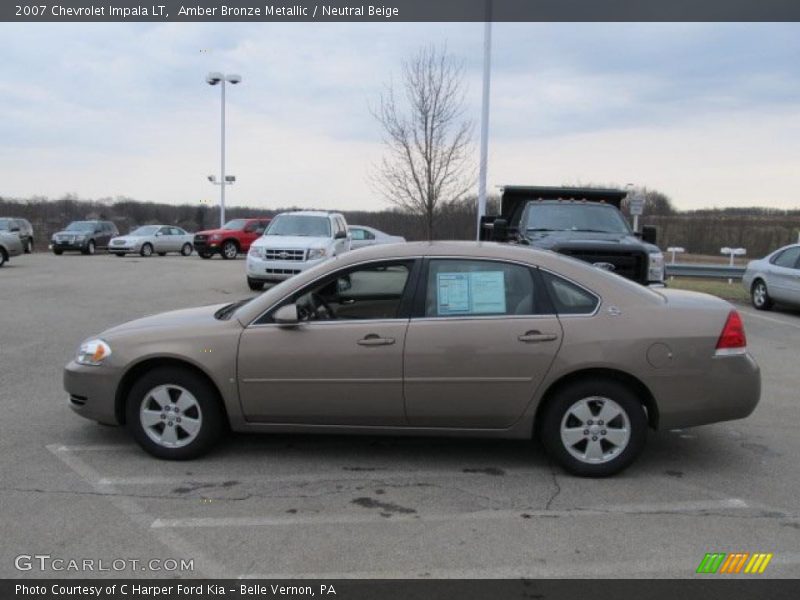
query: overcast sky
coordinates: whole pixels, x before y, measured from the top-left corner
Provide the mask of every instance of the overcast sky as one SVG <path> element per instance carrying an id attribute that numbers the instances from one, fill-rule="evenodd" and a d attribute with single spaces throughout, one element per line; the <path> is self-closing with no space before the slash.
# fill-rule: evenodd
<path id="1" fill-rule="evenodd" d="M 0 196 L 22 197 L 71 193 L 90 198 L 127 196 L 142 200 L 176 203 L 217 202 L 219 189 L 206 181 L 206 175 L 219 172 L 219 90 L 203 83 L 209 70 L 241 73 L 243 84 L 228 88 L 228 170 L 238 181 L 228 191 L 228 204 L 275 207 L 291 205 L 351 209 L 379 209 L 388 205 L 368 185 L 367 172 L 381 154 L 380 130 L 367 110 L 385 83 L 399 75 L 400 62 L 423 44 L 443 44 L 466 64 L 468 111 L 478 123 L 480 109 L 483 24 L 43 24 L 0 24 Z M 680 209 L 735 205 L 800 207 L 800 24 L 499 24 L 494 25 L 489 168 L 489 185 L 518 184 L 554 185 L 588 183 L 645 185 L 666 192 Z"/>

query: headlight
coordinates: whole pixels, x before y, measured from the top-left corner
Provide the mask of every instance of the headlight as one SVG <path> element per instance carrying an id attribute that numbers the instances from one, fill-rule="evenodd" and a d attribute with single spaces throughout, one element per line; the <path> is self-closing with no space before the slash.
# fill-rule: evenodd
<path id="1" fill-rule="evenodd" d="M 660 252 L 649 253 L 648 281 L 653 282 L 664 282 L 664 255 Z"/>
<path id="2" fill-rule="evenodd" d="M 92 339 L 81 344 L 75 361 L 83 365 L 100 366 L 111 354 L 111 349 L 109 345 L 100 339 Z"/>
<path id="3" fill-rule="evenodd" d="M 249 251 L 249 255 L 263 259 L 265 256 L 265 250 L 263 247 L 251 246 Z"/>
<path id="4" fill-rule="evenodd" d="M 326 256 L 327 252 L 326 248 L 319 248 L 317 249 L 310 249 L 307 256 L 308 260 L 312 260 L 322 258 Z"/>
<path id="5" fill-rule="evenodd" d="M 222 239 L 222 236 L 219 234 L 213 234 L 210 236 L 210 240 L 213 241 L 218 241 Z"/>
<path id="6" fill-rule="evenodd" d="M 87 236 L 82 234 L 80 235 L 76 235 L 75 240 L 77 241 L 81 241 L 85 240 Z"/>

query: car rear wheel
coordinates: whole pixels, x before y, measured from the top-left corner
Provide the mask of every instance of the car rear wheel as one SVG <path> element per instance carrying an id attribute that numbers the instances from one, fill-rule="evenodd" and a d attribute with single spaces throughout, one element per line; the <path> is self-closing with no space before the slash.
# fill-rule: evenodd
<path id="1" fill-rule="evenodd" d="M 258 280 L 247 277 L 247 282 L 250 290 L 255 291 L 263 291 L 263 282 Z"/>
<path id="2" fill-rule="evenodd" d="M 90 240 L 87 245 L 85 249 L 82 250 L 82 253 L 86 255 L 94 255 L 96 251 L 96 248 L 94 240 Z"/>
<path id="3" fill-rule="evenodd" d="M 187 242 L 182 246 L 181 251 L 181 255 L 184 256 L 190 256 L 192 253 L 193 249 L 191 244 Z"/>
<path id="4" fill-rule="evenodd" d="M 127 422 L 137 442 L 149 453 L 159 458 L 174 460 L 185 460 L 197 457 L 207 452 L 218 440 L 223 430 L 224 417 L 217 393 L 210 384 L 187 369 L 169 367 L 155 369 L 146 373 L 133 385 L 127 400 Z"/>
<path id="5" fill-rule="evenodd" d="M 33 252 L 33 240 L 29 238 L 27 239 L 24 249 L 25 254 L 29 254 Z"/>
<path id="6" fill-rule="evenodd" d="M 766 284 L 763 280 L 758 279 L 753 284 L 751 288 L 751 301 L 754 307 L 759 310 L 769 310 L 773 307 L 773 302 L 768 292 Z"/>
<path id="7" fill-rule="evenodd" d="M 619 472 L 631 464 L 643 449 L 647 430 L 647 416 L 640 400 L 627 386 L 612 380 L 589 379 L 573 383 L 559 390 L 549 401 L 542 416 L 542 441 L 549 455 L 568 471 L 578 476 L 591 477 L 609 476 Z"/>
<path id="8" fill-rule="evenodd" d="M 5 251 L 6 250 L 0 249 L 0 267 L 4 266 L 8 259 L 8 258 Z"/>
<path id="9" fill-rule="evenodd" d="M 235 242 L 229 240 L 224 243 L 222 247 L 222 257 L 227 260 L 235 259 L 238 253 L 238 248 Z"/>
<path id="10" fill-rule="evenodd" d="M 150 257 L 153 253 L 153 247 L 150 243 L 146 243 L 144 244 L 143 244 L 140 250 L 140 255 L 143 257 Z"/>

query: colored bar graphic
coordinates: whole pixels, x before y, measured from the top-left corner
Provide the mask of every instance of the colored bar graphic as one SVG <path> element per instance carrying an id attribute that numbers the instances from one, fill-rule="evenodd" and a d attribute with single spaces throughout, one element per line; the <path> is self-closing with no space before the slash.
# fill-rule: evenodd
<path id="1" fill-rule="evenodd" d="M 696 572 L 710 574 L 716 573 L 726 555 L 725 553 L 707 553 L 701 562 Z"/>
<path id="2" fill-rule="evenodd" d="M 771 553 L 757 553 L 735 552 L 730 554 L 724 553 L 706 553 L 703 559 L 697 569 L 695 573 L 704 574 L 737 574 L 742 573 L 742 568 L 744 574 L 759 574 L 763 573 L 774 555 Z"/>

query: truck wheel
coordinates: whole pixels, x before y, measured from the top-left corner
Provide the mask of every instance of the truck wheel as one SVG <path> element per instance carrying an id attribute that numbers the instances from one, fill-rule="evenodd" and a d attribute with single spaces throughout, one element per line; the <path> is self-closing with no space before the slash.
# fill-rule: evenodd
<path id="1" fill-rule="evenodd" d="M 770 296 L 765 282 L 758 278 L 753 284 L 751 288 L 751 301 L 754 307 L 759 310 L 769 310 L 773 307 L 773 302 Z"/>
<path id="2" fill-rule="evenodd" d="M 548 454 L 570 473 L 586 477 L 605 477 L 619 472 L 631 464 L 643 449 L 647 430 L 647 419 L 641 400 L 626 386 L 613 380 L 597 379 L 588 379 L 575 382 L 561 389 L 549 401 L 542 416 L 542 441 Z"/>
<path id="3" fill-rule="evenodd" d="M 152 255 L 153 251 L 153 246 L 149 243 L 144 243 L 141 248 L 140 251 L 140 255 L 143 257 L 149 257 Z"/>
<path id="4" fill-rule="evenodd" d="M 192 253 L 193 249 L 191 244 L 187 242 L 182 246 L 181 251 L 181 255 L 184 256 L 190 256 Z"/>
<path id="5" fill-rule="evenodd" d="M 231 259 L 235 259 L 238 253 L 238 248 L 235 242 L 231 240 L 227 240 L 222 246 L 221 252 L 223 259 L 229 260 Z"/>
<path id="6" fill-rule="evenodd" d="M 249 277 L 248 276 L 247 281 L 250 290 L 255 291 L 263 291 L 263 282 Z"/>
<path id="7" fill-rule="evenodd" d="M 159 458 L 174 460 L 185 460 L 197 457 L 207 452 L 218 440 L 223 430 L 224 416 L 216 391 L 210 384 L 190 371 L 181 368 L 167 367 L 155 369 L 146 373 L 135 382 L 127 398 L 127 422 L 136 440 L 145 451 Z"/>

